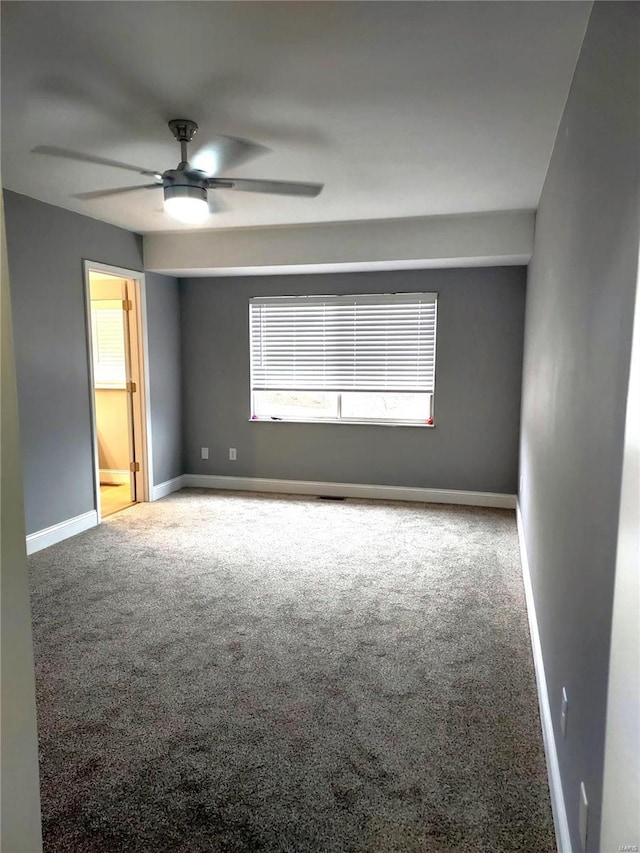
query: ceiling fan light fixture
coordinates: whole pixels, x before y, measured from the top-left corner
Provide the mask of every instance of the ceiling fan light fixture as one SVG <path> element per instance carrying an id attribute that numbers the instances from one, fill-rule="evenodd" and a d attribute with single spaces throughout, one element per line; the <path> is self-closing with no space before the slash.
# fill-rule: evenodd
<path id="1" fill-rule="evenodd" d="M 164 205 L 166 213 L 176 220 L 186 224 L 196 224 L 205 220 L 209 214 L 206 188 L 187 185 L 172 185 L 164 188 Z"/>

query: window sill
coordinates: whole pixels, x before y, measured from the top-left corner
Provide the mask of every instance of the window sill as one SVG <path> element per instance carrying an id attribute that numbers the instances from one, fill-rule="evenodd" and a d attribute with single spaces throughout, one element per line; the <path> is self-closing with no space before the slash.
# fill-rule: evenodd
<path id="1" fill-rule="evenodd" d="M 249 423 L 265 423 L 314 424 L 333 424 L 366 426 L 371 425 L 376 426 L 399 427 L 425 428 L 430 429 L 435 428 L 435 424 L 429 424 L 421 422 L 411 421 L 368 420 L 335 419 L 327 418 L 309 419 L 259 418 L 249 418 Z"/>

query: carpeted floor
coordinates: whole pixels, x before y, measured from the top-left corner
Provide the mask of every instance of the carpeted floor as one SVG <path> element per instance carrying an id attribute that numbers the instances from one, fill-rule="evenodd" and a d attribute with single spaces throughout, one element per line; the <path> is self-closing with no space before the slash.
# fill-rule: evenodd
<path id="1" fill-rule="evenodd" d="M 239 853 L 339 853 L 499 853 L 505 851 L 548 853 L 555 850 L 514 518 L 512 511 L 430 505 L 359 501 L 331 502 L 301 497 L 186 490 L 154 504 L 140 504 L 111 517 L 99 527 L 31 556 L 45 849 L 50 852 Z"/>

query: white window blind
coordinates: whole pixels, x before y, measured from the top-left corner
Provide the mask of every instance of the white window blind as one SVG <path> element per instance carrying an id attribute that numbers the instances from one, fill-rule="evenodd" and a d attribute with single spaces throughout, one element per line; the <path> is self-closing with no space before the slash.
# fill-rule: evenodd
<path id="1" fill-rule="evenodd" d="M 126 371 L 125 348 L 122 302 L 106 301 L 106 305 L 92 304 L 91 309 L 94 381 L 97 387 L 112 387 L 121 388 L 126 386 Z M 118 305 L 118 307 L 106 307 L 111 304 Z"/>
<path id="2" fill-rule="evenodd" d="M 250 325 L 252 390 L 300 390 L 433 392 L 435 384 L 435 361 L 437 293 L 403 293 L 348 296 L 258 297 L 250 299 Z"/>

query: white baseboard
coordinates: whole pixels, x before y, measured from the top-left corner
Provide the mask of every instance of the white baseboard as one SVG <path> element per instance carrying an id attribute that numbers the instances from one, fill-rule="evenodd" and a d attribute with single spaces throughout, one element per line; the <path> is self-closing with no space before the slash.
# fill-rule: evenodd
<path id="1" fill-rule="evenodd" d="M 523 578 L 537 686 L 543 737 L 557 845 L 559 853 L 571 853 L 571 841 L 554 734 L 546 679 L 534 599 L 522 519 L 519 503 L 517 503 L 516 510 L 517 525 L 520 547 Z"/>
<path id="2" fill-rule="evenodd" d="M 151 501 L 156 501 L 176 491 L 178 491 L 184 487 L 184 475 L 180 475 L 180 476 L 153 486 L 151 498 Z"/>
<path id="3" fill-rule="evenodd" d="M 128 470 L 104 469 L 100 469 L 99 474 L 99 478 L 100 484 L 109 485 L 118 485 L 129 484 L 130 480 L 131 474 Z"/>
<path id="4" fill-rule="evenodd" d="M 183 486 L 216 489 L 241 490 L 310 495 L 325 495 L 335 497 L 346 497 L 467 505 L 514 509 L 516 505 L 516 495 L 494 493 L 362 484 L 289 480 L 211 475 L 186 474 L 183 478 Z"/>
<path id="5" fill-rule="evenodd" d="M 28 535 L 26 539 L 27 554 L 32 554 L 36 552 L 93 527 L 98 524 L 96 509 Z"/>

